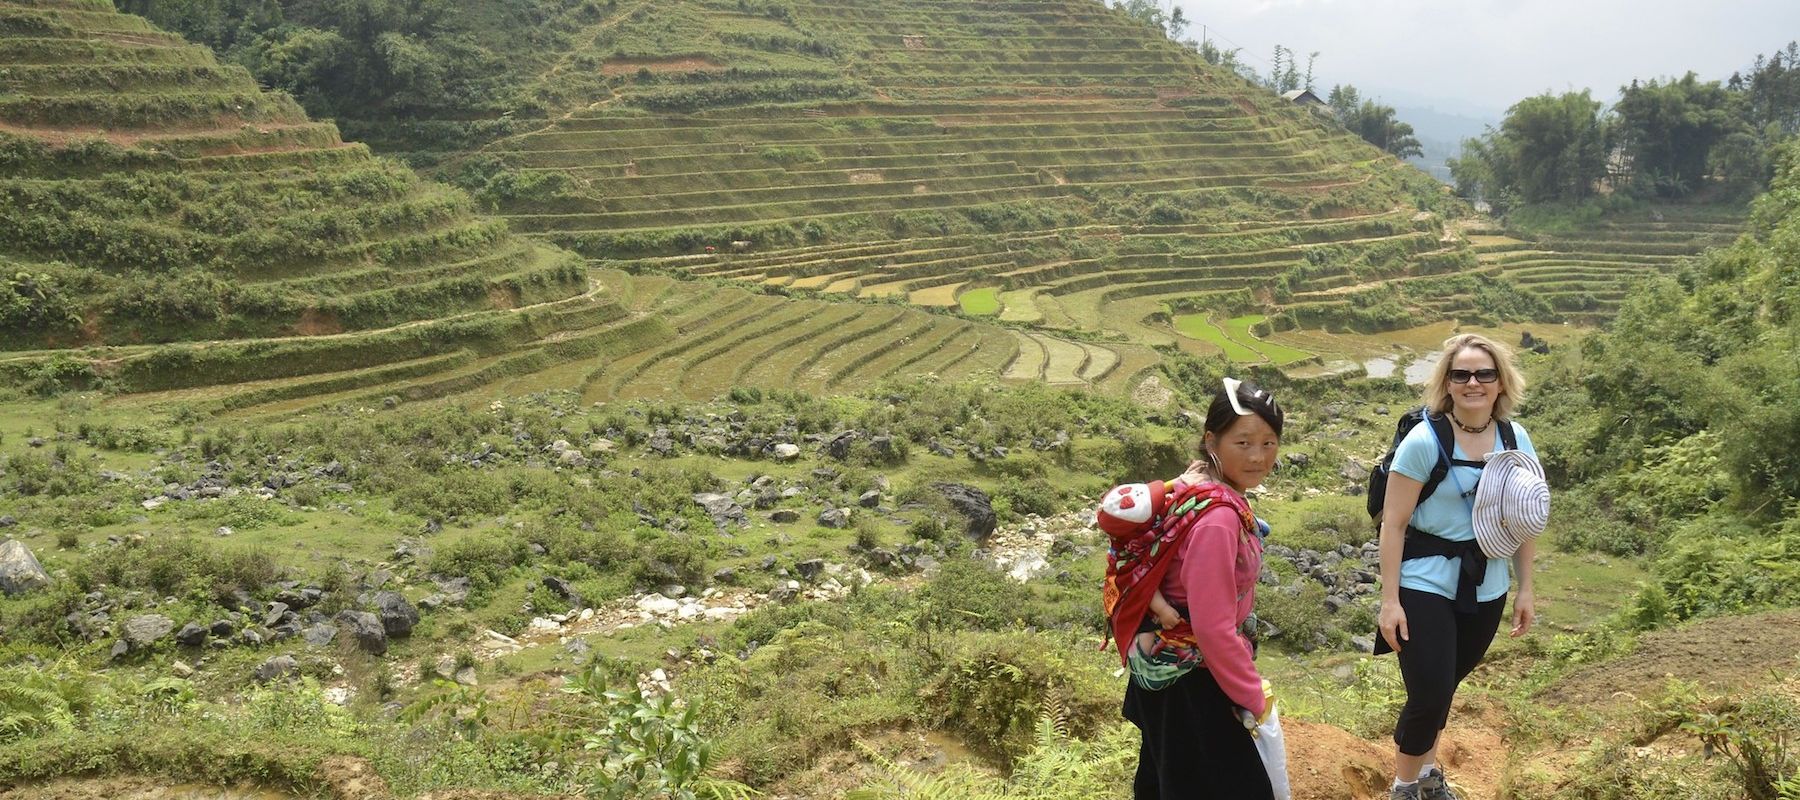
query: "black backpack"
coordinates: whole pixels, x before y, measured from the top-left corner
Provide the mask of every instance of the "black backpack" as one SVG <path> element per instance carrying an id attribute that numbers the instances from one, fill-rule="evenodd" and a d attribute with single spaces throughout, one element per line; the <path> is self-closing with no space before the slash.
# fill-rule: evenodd
<path id="1" fill-rule="evenodd" d="M 1408 411 L 1399 418 L 1389 450 L 1371 471 L 1368 481 L 1366 507 L 1370 517 L 1379 524 L 1384 507 L 1388 476 L 1398 446 L 1414 427 L 1428 419 L 1434 428 L 1440 443 L 1452 442 L 1454 436 L 1449 419 L 1442 415 L 1428 416 L 1426 409 L 1422 406 Z M 1451 464 L 1448 452 L 1440 446 L 1439 456 L 1423 486 L 1419 498 L 1422 503 L 1448 477 Z M 1504 449 L 1517 449 L 1516 433 L 1508 420 L 1498 420 L 1498 436 Z M 1482 467 L 1484 462 L 1459 460 L 1455 462 L 1458 466 Z"/>

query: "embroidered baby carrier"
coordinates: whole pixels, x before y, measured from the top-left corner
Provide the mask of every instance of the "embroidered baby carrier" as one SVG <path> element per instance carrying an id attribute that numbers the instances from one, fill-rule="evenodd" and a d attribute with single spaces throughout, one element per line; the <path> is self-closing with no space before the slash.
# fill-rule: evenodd
<path id="1" fill-rule="evenodd" d="M 1114 537 L 1109 548 L 1103 590 L 1103 607 L 1108 618 L 1112 640 L 1119 649 L 1122 664 L 1129 669 L 1133 681 L 1146 690 L 1158 690 L 1169 686 L 1201 663 L 1200 651 L 1186 613 L 1177 627 L 1156 630 L 1155 642 L 1147 649 L 1138 645 L 1137 636 L 1146 621 L 1152 599 L 1180 547 L 1207 510 L 1220 503 L 1230 506 L 1238 518 L 1241 537 L 1255 539 L 1256 521 L 1245 501 L 1231 490 L 1212 481 L 1193 485 L 1173 483 L 1166 513 L 1156 525 L 1136 537 Z"/>

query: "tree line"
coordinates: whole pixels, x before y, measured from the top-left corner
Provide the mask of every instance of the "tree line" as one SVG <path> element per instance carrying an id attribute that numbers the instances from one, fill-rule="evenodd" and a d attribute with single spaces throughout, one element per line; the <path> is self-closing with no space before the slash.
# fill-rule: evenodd
<path id="1" fill-rule="evenodd" d="M 293 94 L 314 116 L 360 118 L 417 111 L 479 108 L 503 103 L 514 80 L 515 50 L 521 36 L 555 38 L 571 24 L 599 19 L 617 0 L 489 0 L 473 5 L 444 0 L 118 0 L 119 10 L 137 14 L 211 48 L 224 59 L 247 67 L 264 86 Z"/>
<path id="2" fill-rule="evenodd" d="M 1679 78 L 1633 82 L 1621 88 L 1617 102 L 1608 107 L 1587 90 L 1529 97 L 1511 107 L 1498 128 L 1464 142 L 1462 155 L 1447 162 L 1460 194 L 1489 201 L 1499 213 L 1522 204 L 1582 202 L 1604 192 L 1667 200 L 1686 198 L 1707 190 L 1707 197 L 1730 200 L 1745 199 L 1767 185 L 1773 173 L 1771 153 L 1779 143 L 1800 133 L 1800 42 L 1792 42 L 1768 57 L 1757 56 L 1751 69 L 1721 81 L 1701 81 L 1692 71 Z"/>

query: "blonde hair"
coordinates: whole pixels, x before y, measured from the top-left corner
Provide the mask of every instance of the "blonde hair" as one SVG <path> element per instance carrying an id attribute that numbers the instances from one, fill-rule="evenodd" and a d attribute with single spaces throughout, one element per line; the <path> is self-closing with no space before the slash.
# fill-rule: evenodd
<path id="1" fill-rule="evenodd" d="M 1449 393 L 1448 373 L 1456 356 L 1465 349 L 1473 348 L 1485 351 L 1493 360 L 1499 375 L 1500 394 L 1495 400 L 1493 417 L 1507 420 L 1518 403 L 1522 401 L 1526 382 L 1516 365 L 1513 352 L 1505 345 L 1478 334 L 1460 334 L 1445 340 L 1438 362 L 1423 391 L 1423 402 L 1426 408 L 1436 414 L 1443 414 L 1450 410 L 1452 403 Z"/>

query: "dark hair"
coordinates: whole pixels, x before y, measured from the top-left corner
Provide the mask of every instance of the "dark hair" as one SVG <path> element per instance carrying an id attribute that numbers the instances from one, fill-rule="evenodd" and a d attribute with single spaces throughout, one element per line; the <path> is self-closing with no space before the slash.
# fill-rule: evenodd
<path id="1" fill-rule="evenodd" d="M 1282 433 L 1285 414 L 1276 402 L 1271 393 L 1252 383 L 1246 382 L 1238 385 L 1236 394 L 1238 403 L 1245 410 L 1262 418 L 1279 438 Z M 1223 383 L 1215 393 L 1206 416 L 1203 430 L 1207 433 L 1220 434 L 1231 426 L 1239 416 L 1233 407 Z"/>

